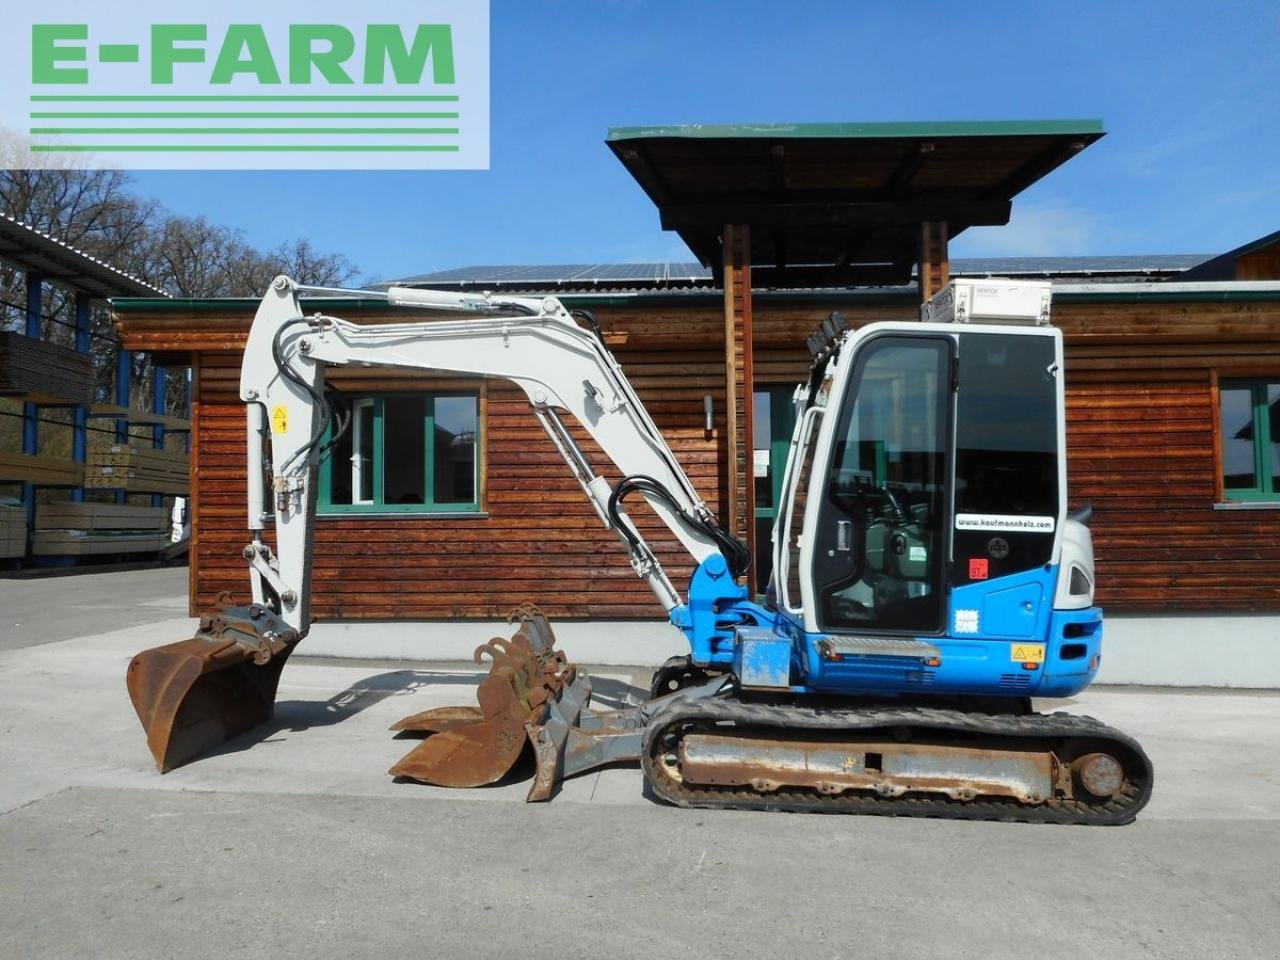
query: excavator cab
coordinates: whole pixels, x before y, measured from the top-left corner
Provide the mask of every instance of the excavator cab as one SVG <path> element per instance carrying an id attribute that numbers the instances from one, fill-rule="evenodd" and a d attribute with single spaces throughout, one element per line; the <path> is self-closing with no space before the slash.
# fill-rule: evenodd
<path id="1" fill-rule="evenodd" d="M 1062 338 L 1035 301 L 1046 285 L 987 280 L 980 286 L 958 287 L 971 298 L 947 314 L 935 309 L 919 324 L 883 323 L 827 340 L 818 353 L 808 388 L 800 393 L 792 460 L 774 533 L 775 581 L 770 588 L 779 612 L 802 638 L 796 684 L 833 693 L 899 696 L 916 685 L 937 693 L 1022 697 L 1047 690 L 1066 696 L 1086 686 L 1096 672 L 1102 616 L 1092 605 L 1092 561 L 1087 528 L 1067 515 Z"/>

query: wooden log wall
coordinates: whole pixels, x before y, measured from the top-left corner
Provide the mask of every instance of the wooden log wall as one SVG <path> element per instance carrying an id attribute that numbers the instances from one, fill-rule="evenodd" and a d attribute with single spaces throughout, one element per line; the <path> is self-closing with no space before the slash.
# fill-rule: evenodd
<path id="1" fill-rule="evenodd" d="M 1280 610 L 1280 510 L 1216 510 L 1214 375 L 1280 377 L 1280 302 L 1159 302 L 1145 303 L 1064 302 L 1054 308 L 1068 341 L 1068 444 L 1073 503 L 1093 502 L 1100 602 L 1112 610 Z M 558 617 L 654 617 L 660 613 L 611 533 L 606 533 L 516 388 L 497 380 L 486 385 L 483 433 L 486 518 L 332 517 L 318 522 L 315 613 L 320 617 L 377 618 L 497 617 L 520 600 L 534 599 Z M 223 588 L 244 599 L 244 413 L 235 390 L 248 316 L 147 315 L 127 316 L 122 324 L 126 349 L 198 353 L 194 412 L 192 609 L 206 609 Z M 596 308 L 609 343 L 711 509 L 721 512 L 727 498 L 725 324 L 722 300 L 711 298 L 686 304 Z M 755 385 L 798 382 L 809 364 L 803 341 L 834 305 L 787 303 L 756 297 L 753 323 Z M 691 569 L 681 548 L 646 508 L 633 511 L 675 583 L 682 584 Z M 429 389 L 441 382 L 409 374 L 363 371 L 361 380 L 332 376 L 347 389 Z M 854 324 L 915 315 L 915 302 L 837 305 Z M 604 476 L 617 479 L 598 449 L 578 437 Z M 715 430 L 705 431 L 702 397 L 715 395 Z"/>
<path id="2" fill-rule="evenodd" d="M 1280 509 L 1215 509 L 1222 497 L 1217 467 L 1216 377 L 1280 377 L 1280 302 L 1128 304 L 1123 309 L 1101 304 L 1067 304 L 1055 309 L 1067 337 L 1068 468 L 1072 502 L 1092 501 L 1099 602 L 1109 609 L 1149 612 L 1197 610 L 1280 611 Z"/>
<path id="3" fill-rule="evenodd" d="M 1235 275 L 1237 280 L 1273 280 L 1280 279 L 1280 241 L 1238 258 L 1235 265 Z"/>
<path id="4" fill-rule="evenodd" d="M 650 617 L 660 612 L 647 586 L 635 574 L 614 534 L 605 530 L 555 448 L 532 415 L 524 392 L 502 380 L 486 383 L 482 433 L 484 473 L 481 516 L 461 517 L 345 515 L 317 520 L 313 615 L 319 618 L 498 618 L 519 602 L 535 600 L 552 616 L 593 618 Z M 207 609 L 223 589 L 243 600 L 248 582 L 239 550 L 245 543 L 244 409 L 237 397 L 240 355 L 205 353 L 198 363 L 195 407 L 194 516 L 192 547 L 192 609 Z M 719 350 L 686 350 L 676 363 L 669 353 L 637 350 L 623 356 L 632 383 L 711 509 L 719 510 L 723 486 L 723 404 L 715 431 L 706 432 L 702 396 L 723 391 L 723 359 Z M 638 497 L 627 502 L 632 516 L 676 584 L 686 583 L 693 570 L 689 557 Z M 335 370 L 330 382 L 351 392 L 457 388 L 461 383 L 412 375 L 365 374 L 358 380 Z M 574 436 L 600 473 L 615 482 L 620 478 L 597 446 L 579 429 Z"/>

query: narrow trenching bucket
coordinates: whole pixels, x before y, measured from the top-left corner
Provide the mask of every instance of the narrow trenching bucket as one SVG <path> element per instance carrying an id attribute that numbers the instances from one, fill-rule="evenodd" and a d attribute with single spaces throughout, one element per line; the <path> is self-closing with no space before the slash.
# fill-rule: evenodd
<path id="1" fill-rule="evenodd" d="M 392 731 L 427 734 L 427 738 L 388 771 L 397 777 L 450 787 L 475 787 L 493 783 L 505 776 L 518 761 L 528 741 L 528 726 L 542 723 L 549 704 L 574 682 L 577 671 L 554 646 L 555 638 L 545 616 L 532 604 L 524 604 L 513 612 L 509 620 L 520 620 L 520 627 L 510 640 L 497 637 L 476 649 L 474 659 L 477 664 L 490 663 L 490 671 L 477 688 L 478 707 L 444 707 L 417 713 L 396 723 Z"/>
<path id="2" fill-rule="evenodd" d="M 272 719 L 280 672 L 299 637 L 261 607 L 237 608 L 225 607 L 218 615 L 202 618 L 200 629 L 193 638 L 139 652 L 129 664 L 126 680 L 128 691 L 159 771 L 165 773 Z"/>

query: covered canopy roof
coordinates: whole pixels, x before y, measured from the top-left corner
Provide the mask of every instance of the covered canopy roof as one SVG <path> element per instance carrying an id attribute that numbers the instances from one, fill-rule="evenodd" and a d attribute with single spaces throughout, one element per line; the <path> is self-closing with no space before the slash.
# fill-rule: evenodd
<path id="1" fill-rule="evenodd" d="M 918 254 L 921 222 L 946 221 L 948 238 L 971 226 L 1007 224 L 1013 197 L 1105 134 L 1097 120 L 817 124 L 726 126 L 702 125 L 612 128 L 606 142 L 658 207 L 663 229 L 676 230 L 702 264 L 718 270 L 722 261 L 720 234 L 725 223 L 751 226 L 751 259 L 755 286 L 882 284 L 908 281 Z"/>
<path id="2" fill-rule="evenodd" d="M 96 299 L 107 299 L 114 296 L 168 296 L 163 291 L 145 282 L 7 215 L 0 215 L 0 260 L 8 261 L 26 272 L 37 274 L 44 278 Z"/>

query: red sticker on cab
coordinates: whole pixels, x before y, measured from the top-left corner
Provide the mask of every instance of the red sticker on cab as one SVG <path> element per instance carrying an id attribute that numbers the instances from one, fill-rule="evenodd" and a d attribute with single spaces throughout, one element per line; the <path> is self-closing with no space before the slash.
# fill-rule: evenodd
<path id="1" fill-rule="evenodd" d="M 969 561 L 969 579 L 974 580 L 986 580 L 989 576 L 989 560 L 985 558 L 971 558 Z"/>

